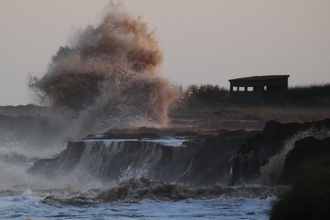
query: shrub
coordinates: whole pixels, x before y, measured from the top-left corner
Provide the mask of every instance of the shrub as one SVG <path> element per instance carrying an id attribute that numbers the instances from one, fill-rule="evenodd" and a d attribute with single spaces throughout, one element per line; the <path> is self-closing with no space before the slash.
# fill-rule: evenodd
<path id="1" fill-rule="evenodd" d="M 201 85 L 199 86 L 195 85 L 191 85 L 185 90 L 183 95 L 184 97 L 184 102 L 189 105 L 193 105 L 197 106 L 201 104 L 205 106 L 206 105 L 210 106 L 209 105 L 213 106 L 221 104 L 224 104 L 228 102 L 229 95 L 229 91 L 227 89 L 223 87 L 219 87 L 218 85 L 212 85 L 209 84 L 205 85 Z"/>
<path id="2" fill-rule="evenodd" d="M 289 87 L 288 93 L 286 98 L 286 102 L 294 105 L 301 106 L 329 106 L 330 104 L 330 85 L 329 83 L 327 84 L 314 85 L 304 86 L 298 86 L 290 88 Z"/>

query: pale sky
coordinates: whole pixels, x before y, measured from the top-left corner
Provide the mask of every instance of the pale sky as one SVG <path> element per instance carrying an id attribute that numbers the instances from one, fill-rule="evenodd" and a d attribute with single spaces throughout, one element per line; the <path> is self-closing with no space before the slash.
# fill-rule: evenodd
<path id="1" fill-rule="evenodd" d="M 248 76 L 281 74 L 290 75 L 289 86 L 326 83 L 330 83 L 330 0 L 121 0 L 115 0 L 123 3 L 129 13 L 147 23 L 150 30 L 154 30 L 161 49 L 164 53 L 164 61 L 159 71 L 160 75 L 174 83 L 185 86 L 192 84 L 211 84 L 229 87 L 229 79 Z M 77 30 L 85 28 L 88 24 L 97 25 L 101 18 L 108 0 L 0 0 L 0 105 L 18 105 L 31 103 L 30 93 L 27 87 L 27 78 L 29 73 L 39 76 L 43 75 L 51 58 L 57 51 L 60 46 L 68 45 L 72 37 Z"/>

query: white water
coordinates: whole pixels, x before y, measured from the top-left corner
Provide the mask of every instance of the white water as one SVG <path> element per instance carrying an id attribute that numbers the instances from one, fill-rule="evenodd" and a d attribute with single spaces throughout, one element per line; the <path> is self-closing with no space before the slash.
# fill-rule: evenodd
<path id="1" fill-rule="evenodd" d="M 74 220 L 83 219 L 135 219 L 218 219 L 229 220 L 242 219 L 259 220 L 268 219 L 267 211 L 270 209 L 270 200 L 246 199 L 240 198 L 230 199 L 222 197 L 216 199 L 202 200 L 186 200 L 178 202 L 157 201 L 149 200 L 143 200 L 138 203 L 99 203 L 77 206 L 66 205 L 57 203 L 45 204 L 41 203 L 41 198 L 28 195 L 22 195 L 18 196 L 8 196 L 0 197 L 0 219 L 59 219 L 57 220 L 68 219 Z"/>
<path id="2" fill-rule="evenodd" d="M 111 140 L 113 139 L 108 140 L 104 139 L 105 140 L 99 139 L 90 139 L 84 140 L 85 143 L 92 142 L 90 143 L 100 142 L 104 144 L 105 146 L 109 146 L 113 143 L 115 142 L 118 143 L 126 142 L 137 141 L 148 143 L 158 143 L 164 146 L 179 147 L 184 147 L 183 142 L 187 139 L 181 138 L 177 138 L 163 137 L 159 139 L 140 139 L 142 140 L 136 139 L 119 139 Z"/>

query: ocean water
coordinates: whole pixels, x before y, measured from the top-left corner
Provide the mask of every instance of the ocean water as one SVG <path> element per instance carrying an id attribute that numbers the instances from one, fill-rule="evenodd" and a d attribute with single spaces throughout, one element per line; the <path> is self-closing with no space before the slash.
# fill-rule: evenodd
<path id="1" fill-rule="evenodd" d="M 39 149 L 29 148 L 24 144 L 10 144 L 0 146 L 0 219 L 20 219 L 24 220 L 41 219 L 126 219 L 235 219 L 268 219 L 268 213 L 275 198 L 272 194 L 257 185 L 240 189 L 239 187 L 223 187 L 219 185 L 203 188 L 199 192 L 187 185 L 168 183 L 143 176 L 149 173 L 142 170 L 132 172 L 130 165 L 122 171 L 120 180 L 107 185 L 87 176 L 81 169 L 86 169 L 96 166 L 84 157 L 77 166 L 80 169 L 74 169 L 69 175 L 59 176 L 55 179 L 48 179 L 48 177 L 31 174 L 28 171 L 37 160 L 45 158 L 53 158 L 61 153 L 64 149 L 51 150 L 47 152 Z M 154 146 L 155 142 L 160 143 L 165 146 L 171 146 L 176 149 L 182 145 L 182 139 L 162 139 L 157 141 L 151 140 L 149 146 Z M 128 189 L 124 197 L 114 199 L 108 192 L 115 188 L 114 194 L 119 195 L 121 190 Z M 104 148 L 113 147 L 112 154 L 121 152 L 109 141 L 104 141 Z M 159 154 L 145 154 L 145 157 L 154 157 Z M 101 148 L 97 148 L 104 155 L 109 154 Z M 168 187 L 173 187 L 172 194 L 167 193 Z M 92 150 L 90 148 L 86 148 L 85 156 Z M 87 146 L 92 146 L 92 140 L 86 142 Z M 146 193 L 141 196 L 136 196 L 143 191 Z M 117 140 L 113 143 L 121 142 L 123 140 Z"/>
<path id="2" fill-rule="evenodd" d="M 167 201 L 158 201 L 147 199 L 135 203 L 119 202 L 106 203 L 98 202 L 88 204 L 72 205 L 65 204 L 58 202 L 54 202 L 46 204 L 42 202 L 42 198 L 26 194 L 11 196 L 4 196 L 0 197 L 0 219 L 56 219 L 60 220 L 65 219 L 96 219 L 100 220 L 107 219 L 187 219 L 226 219 L 230 220 L 239 219 L 248 219 L 255 220 L 268 219 L 267 213 L 270 208 L 271 199 L 228 198 L 221 196 L 219 198 L 203 200 L 189 199 L 177 202 Z"/>

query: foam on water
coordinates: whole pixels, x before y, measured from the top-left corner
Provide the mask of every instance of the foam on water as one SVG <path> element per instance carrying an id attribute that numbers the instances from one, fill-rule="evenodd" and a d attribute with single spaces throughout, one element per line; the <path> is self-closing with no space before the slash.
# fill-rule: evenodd
<path id="1" fill-rule="evenodd" d="M 165 138 L 154 140 L 143 140 L 141 141 L 151 142 L 155 142 L 160 144 L 164 146 L 179 147 L 184 147 L 186 146 L 182 143 L 186 140 L 182 138 L 181 139 L 179 138 L 163 137 Z"/>
<path id="2" fill-rule="evenodd" d="M 83 142 L 87 143 L 92 144 L 96 142 L 100 142 L 100 143 L 104 144 L 104 146 L 108 147 L 112 145 L 114 143 L 134 142 L 138 141 L 144 143 L 157 143 L 164 146 L 177 147 L 184 147 L 186 146 L 182 143 L 187 140 L 183 138 L 161 137 L 163 138 L 157 139 L 113 139 L 91 139 L 83 140 Z"/>

